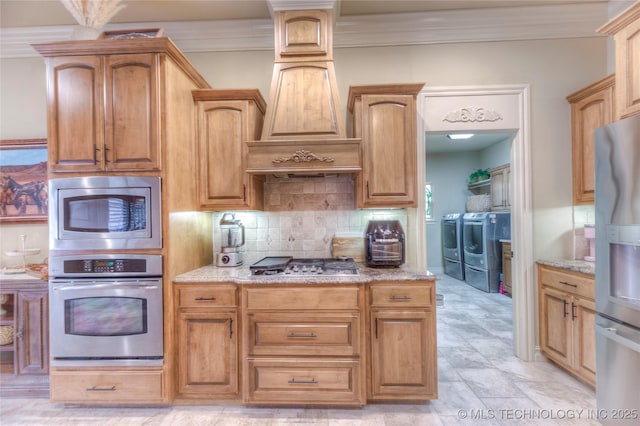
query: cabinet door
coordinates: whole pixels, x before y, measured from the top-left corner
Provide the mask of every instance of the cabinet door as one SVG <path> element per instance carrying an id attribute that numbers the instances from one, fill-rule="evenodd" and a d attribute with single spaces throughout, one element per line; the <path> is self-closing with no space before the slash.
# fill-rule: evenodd
<path id="1" fill-rule="evenodd" d="M 572 315 L 574 331 L 574 345 L 575 349 L 574 362 L 574 367 L 578 375 L 590 383 L 595 386 L 596 376 L 596 366 L 595 333 L 594 329 L 596 316 L 595 305 L 593 301 L 580 298 L 575 298 L 572 302 Z"/>
<path id="2" fill-rule="evenodd" d="M 237 312 L 199 313 L 186 312 L 178 314 L 178 393 L 184 396 L 200 397 L 207 397 L 212 395 L 234 397 L 238 395 L 238 373 Z"/>
<path id="3" fill-rule="evenodd" d="M 224 208 L 247 207 L 247 178 L 245 173 L 244 150 L 244 143 L 248 138 L 248 101 L 204 101 L 198 103 L 198 131 L 200 203 L 203 207 L 220 207 Z"/>
<path id="4" fill-rule="evenodd" d="M 127 55 L 113 55 L 105 57 L 105 88 L 106 100 L 105 147 L 102 153 L 105 163 L 105 168 L 109 170 L 156 170 L 160 168 L 160 144 L 159 135 L 160 111 L 158 95 L 158 54 L 129 54 Z"/>
<path id="5" fill-rule="evenodd" d="M 511 243 L 502 243 L 502 254 L 503 276 L 503 287 L 505 292 L 510 296 L 512 295 L 512 271 L 511 260 L 512 256 L 511 251 Z"/>
<path id="6" fill-rule="evenodd" d="M 372 400 L 419 400 L 430 399 L 435 396 L 437 379 L 436 366 L 436 347 L 434 317 L 429 311 L 420 310 L 410 311 L 373 310 L 371 314 L 371 379 L 370 388 Z"/>
<path id="7" fill-rule="evenodd" d="M 640 113 L 640 58 L 638 54 L 640 50 L 640 19 L 629 19 L 629 23 L 614 36 L 615 42 L 616 82 L 616 120 Z M 636 18 L 638 15 L 638 7 L 636 4 L 635 9 Z M 630 14 L 634 12 L 629 8 Z"/>
<path id="8" fill-rule="evenodd" d="M 567 294 L 547 287 L 543 287 L 540 292 L 540 313 L 539 317 L 540 327 L 540 343 L 541 351 L 547 356 L 558 363 L 566 367 L 571 367 L 572 351 L 572 334 L 570 317 L 571 313 L 570 296 Z"/>
<path id="9" fill-rule="evenodd" d="M 19 374 L 47 374 L 49 369 L 49 361 L 48 316 L 48 292 L 44 291 L 20 291 L 18 294 L 18 317 L 16 337 L 17 339 L 17 355 L 18 368 L 17 370 Z"/>
<path id="10" fill-rule="evenodd" d="M 510 165 L 505 165 L 491 170 L 491 210 L 494 211 L 509 210 L 511 206 L 510 203 L 511 196 L 510 195 L 511 186 L 510 182 L 511 176 Z"/>
<path id="11" fill-rule="evenodd" d="M 359 200 L 362 207 L 386 206 L 396 206 L 415 207 L 417 200 L 416 181 L 415 101 L 413 95 L 362 95 L 362 138 L 363 168 L 361 186 L 362 195 Z"/>
<path id="12" fill-rule="evenodd" d="M 588 92 L 595 90 L 595 92 L 587 95 L 572 103 L 572 152 L 573 198 L 574 204 L 590 204 L 594 203 L 595 180 L 594 176 L 595 168 L 595 154 L 594 133 L 595 129 L 606 125 L 612 122 L 614 78 L 610 77 L 584 90 Z"/>
<path id="13" fill-rule="evenodd" d="M 49 171 L 97 171 L 103 168 L 102 148 L 104 144 L 103 69 L 101 56 L 75 56 L 47 58 L 48 122 L 48 163 Z"/>

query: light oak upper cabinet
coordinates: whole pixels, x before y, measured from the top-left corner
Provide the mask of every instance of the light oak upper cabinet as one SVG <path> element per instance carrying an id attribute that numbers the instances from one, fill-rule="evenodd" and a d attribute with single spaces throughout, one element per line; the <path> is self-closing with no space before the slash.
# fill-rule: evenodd
<path id="1" fill-rule="evenodd" d="M 490 169 L 491 193 L 491 211 L 507 211 L 511 209 L 511 171 L 510 164 L 508 164 Z"/>
<path id="2" fill-rule="evenodd" d="M 615 100 L 616 104 L 615 109 L 614 121 L 640 113 L 640 56 L 637 52 L 640 52 L 640 3 L 637 2 L 599 29 L 598 32 L 613 36 L 615 43 Z"/>
<path id="3" fill-rule="evenodd" d="M 368 399 L 374 401 L 424 401 L 437 398 L 437 363 L 435 303 L 435 290 L 433 282 L 383 282 L 372 284 L 369 289 L 370 317 L 370 346 L 371 354 L 368 389 Z"/>
<path id="4" fill-rule="evenodd" d="M 538 265 L 539 293 L 539 325 L 540 347 L 543 354 L 575 376 L 594 386 L 596 382 L 595 347 L 595 333 L 594 328 L 595 322 L 594 277 L 574 272 L 556 269 L 545 265 Z"/>
<path id="5" fill-rule="evenodd" d="M 615 75 L 610 75 L 575 93 L 568 96 L 567 99 L 571 105 L 572 156 L 573 194 L 573 204 L 593 204 L 595 187 L 595 154 L 594 133 L 595 129 L 610 124 L 613 120 Z"/>
<path id="6" fill-rule="evenodd" d="M 348 106 L 349 114 L 348 130 L 351 137 L 362 138 L 362 153 L 363 157 L 362 172 L 358 177 L 356 194 L 358 207 L 415 207 L 417 203 L 417 171 L 416 116 L 416 96 L 424 84 L 404 84 L 398 85 L 350 86 Z"/>
<path id="7" fill-rule="evenodd" d="M 159 125 L 160 115 L 158 92 L 159 64 L 158 54 L 138 54 L 83 56 L 66 56 L 47 59 L 48 76 L 49 128 L 49 171 L 118 171 L 157 170 L 161 168 L 160 157 Z"/>
<path id="8" fill-rule="evenodd" d="M 203 210 L 242 209 L 263 209 L 263 186 L 264 176 L 246 174 L 247 147 L 245 142 L 259 139 L 262 127 L 266 104 L 258 90 L 217 90 L 208 89 L 194 91 L 193 96 L 197 105 L 198 179 L 200 205 Z"/>

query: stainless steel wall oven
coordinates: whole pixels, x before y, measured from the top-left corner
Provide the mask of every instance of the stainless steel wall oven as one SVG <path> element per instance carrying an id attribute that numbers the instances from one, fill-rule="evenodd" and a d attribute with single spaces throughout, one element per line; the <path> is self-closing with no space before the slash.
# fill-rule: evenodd
<path id="1" fill-rule="evenodd" d="M 98 254 L 57 256 L 50 259 L 50 347 L 53 365 L 162 365 L 163 347 L 162 255 L 121 254 Z"/>

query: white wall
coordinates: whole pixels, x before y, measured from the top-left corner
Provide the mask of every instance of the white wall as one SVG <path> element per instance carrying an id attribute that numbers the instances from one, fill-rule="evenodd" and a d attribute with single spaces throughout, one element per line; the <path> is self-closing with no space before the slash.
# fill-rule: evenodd
<path id="1" fill-rule="evenodd" d="M 531 122 L 534 229 L 534 258 L 571 257 L 573 252 L 571 184 L 570 111 L 565 96 L 607 75 L 606 37 L 576 39 L 473 43 L 460 43 L 437 45 L 336 49 L 334 53 L 337 79 L 344 110 L 349 85 L 415 82 L 424 82 L 429 86 L 491 85 L 529 83 L 531 88 Z M 44 66 L 43 59 L 1 60 L 0 71 L 2 98 L 0 116 L 0 138 L 5 139 L 43 137 L 46 131 Z M 210 83 L 217 88 L 259 88 L 267 99 L 272 70 L 273 51 L 256 52 L 192 53 L 187 55 Z M 0 250 L 5 250 L 5 227 L 1 226 Z M 40 226 L 28 226 L 28 233 L 41 233 Z"/>

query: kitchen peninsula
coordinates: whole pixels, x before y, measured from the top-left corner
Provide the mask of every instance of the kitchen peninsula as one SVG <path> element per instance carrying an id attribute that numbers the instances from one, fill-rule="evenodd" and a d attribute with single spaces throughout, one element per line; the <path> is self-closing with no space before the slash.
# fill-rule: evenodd
<path id="1" fill-rule="evenodd" d="M 176 301 L 177 369 L 176 402 L 239 401 L 248 405 L 299 405 L 361 406 L 368 402 L 388 401 L 405 402 L 426 401 L 437 398 L 437 373 L 435 276 L 429 273 L 416 274 L 401 268 L 375 269 L 359 265 L 359 274 L 342 276 L 304 276 L 292 277 L 251 275 L 248 266 L 229 268 L 206 266 L 174 277 L 174 297 Z"/>

